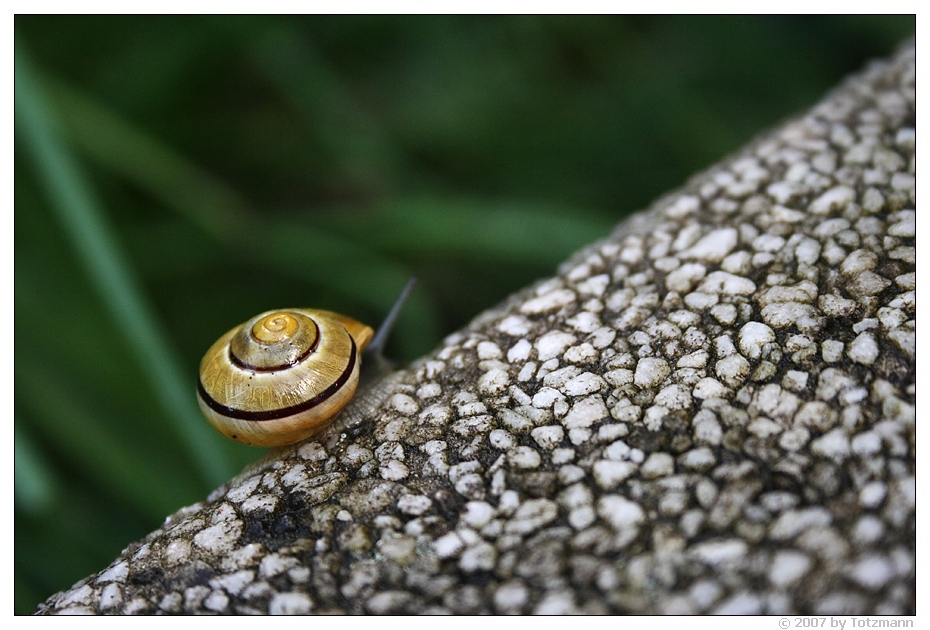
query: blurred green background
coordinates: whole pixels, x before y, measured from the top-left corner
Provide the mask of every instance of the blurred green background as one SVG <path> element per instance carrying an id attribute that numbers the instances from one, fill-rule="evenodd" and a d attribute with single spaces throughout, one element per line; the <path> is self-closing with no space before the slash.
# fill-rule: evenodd
<path id="1" fill-rule="evenodd" d="M 787 116 L 802 110 L 870 58 L 887 55 L 914 32 L 914 17 L 136 17 L 16 16 L 15 256 L 15 612 L 28 614 L 43 598 L 104 567 L 128 544 L 154 529 L 173 510 L 196 501 L 261 453 L 215 436 L 196 411 L 193 383 L 200 356 L 223 331 L 263 310 L 284 305 L 337 309 L 376 326 L 410 274 L 422 278 L 389 347 L 389 355 L 409 361 L 432 349 L 446 335 L 528 283 L 548 275 L 572 251 L 607 234 L 618 221 Z"/>

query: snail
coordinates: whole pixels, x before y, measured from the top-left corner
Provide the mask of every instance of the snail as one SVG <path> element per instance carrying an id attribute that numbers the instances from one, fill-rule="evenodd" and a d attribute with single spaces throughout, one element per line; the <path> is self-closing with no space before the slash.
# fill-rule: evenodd
<path id="1" fill-rule="evenodd" d="M 197 389 L 198 402 L 205 417 L 216 430 L 235 441 L 254 446 L 283 446 L 301 441 L 325 429 L 352 398 L 359 384 L 363 361 L 380 369 L 386 361 L 380 356 L 388 333 L 416 280 L 410 279 L 376 335 L 372 328 L 351 318 L 325 310 L 297 308 L 267 311 L 230 330 L 212 345 L 201 361 Z"/>

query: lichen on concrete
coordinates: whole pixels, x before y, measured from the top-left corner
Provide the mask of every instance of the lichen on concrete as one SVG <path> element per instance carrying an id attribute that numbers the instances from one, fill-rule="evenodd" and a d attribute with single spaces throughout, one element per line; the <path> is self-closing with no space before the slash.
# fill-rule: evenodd
<path id="1" fill-rule="evenodd" d="M 125 550 L 108 568 L 47 599 L 39 613 L 426 613 L 915 614 L 915 509 L 915 70 L 912 44 L 888 62 L 872 64 L 814 107 L 693 180 L 565 263 L 554 277 L 526 289 L 445 340 L 435 352 L 395 375 L 360 423 L 276 453 Z"/>

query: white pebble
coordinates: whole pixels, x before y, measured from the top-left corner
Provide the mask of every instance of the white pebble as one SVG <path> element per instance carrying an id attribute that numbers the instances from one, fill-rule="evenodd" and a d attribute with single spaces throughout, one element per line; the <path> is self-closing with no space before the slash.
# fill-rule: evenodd
<path id="1" fill-rule="evenodd" d="M 497 395 L 506 390 L 510 382 L 509 375 L 505 370 L 498 368 L 492 368 L 480 376 L 478 380 L 478 389 L 482 394 L 489 395 Z"/>
<path id="2" fill-rule="evenodd" d="M 397 504 L 398 509 L 402 512 L 409 515 L 418 516 L 426 512 L 431 507 L 432 501 L 427 497 L 423 495 L 413 494 L 407 494 L 399 498 Z"/>
<path id="3" fill-rule="evenodd" d="M 833 317 L 847 317 L 855 314 L 858 308 L 858 303 L 854 300 L 831 294 L 827 294 L 819 297 L 818 304 L 821 310 L 827 315 Z"/>
<path id="4" fill-rule="evenodd" d="M 125 581 L 129 574 L 129 564 L 125 561 L 120 561 L 99 575 L 96 581 L 98 583 L 117 582 L 121 582 Z"/>
<path id="5" fill-rule="evenodd" d="M 423 399 L 434 398 L 442 394 L 442 388 L 437 382 L 429 382 L 422 385 L 416 392 L 418 398 Z"/>
<path id="6" fill-rule="evenodd" d="M 795 370 L 788 370 L 782 380 L 782 387 L 788 390 L 797 392 L 802 390 L 806 387 L 809 376 L 808 372 L 803 372 Z"/>
<path id="7" fill-rule="evenodd" d="M 887 307 L 883 307 L 878 310 L 877 316 L 883 327 L 888 330 L 892 330 L 898 328 L 907 321 L 907 317 L 901 309 Z"/>
<path id="8" fill-rule="evenodd" d="M 547 499 L 534 499 L 522 502 L 505 526 L 505 532 L 516 534 L 527 534 L 533 532 L 556 519 L 558 515 L 558 507 L 556 503 Z"/>
<path id="9" fill-rule="evenodd" d="M 849 345 L 846 352 L 848 357 L 855 362 L 867 365 L 872 365 L 878 356 L 879 348 L 874 338 L 869 332 L 863 332 L 856 337 Z"/>
<path id="10" fill-rule="evenodd" d="M 514 613 L 521 612 L 522 608 L 527 602 L 529 598 L 529 593 L 527 588 L 521 583 L 517 581 L 511 581 L 503 584 L 494 591 L 493 600 L 497 611 L 501 613 Z"/>
<path id="11" fill-rule="evenodd" d="M 855 436 L 852 441 L 851 451 L 857 455 L 865 457 L 879 453 L 882 449 L 880 435 L 872 431 L 866 431 Z"/>
<path id="12" fill-rule="evenodd" d="M 435 540 L 433 544 L 436 555 L 440 558 L 448 558 L 456 556 L 461 552 L 464 547 L 464 543 L 457 531 L 453 531 Z"/>
<path id="13" fill-rule="evenodd" d="M 683 454 L 679 459 L 679 464 L 684 468 L 700 472 L 708 470 L 716 464 L 716 457 L 713 451 L 708 447 L 699 447 L 690 450 Z"/>
<path id="14" fill-rule="evenodd" d="M 809 211 L 814 214 L 827 214 L 836 209 L 840 209 L 854 201 L 856 197 L 855 190 L 848 186 L 841 185 L 833 188 L 824 193 L 810 204 Z"/>
<path id="15" fill-rule="evenodd" d="M 748 546 L 745 541 L 737 539 L 718 539 L 696 544 L 691 548 L 690 553 L 692 555 L 703 563 L 713 566 L 717 566 L 736 562 L 744 558 L 748 550 Z"/>
<path id="16" fill-rule="evenodd" d="M 873 269 L 878 264 L 878 258 L 876 254 L 871 251 L 863 249 L 859 249 L 850 253 L 840 265 L 840 269 L 841 273 L 851 276 Z"/>
<path id="17" fill-rule="evenodd" d="M 825 362 L 830 363 L 834 363 L 840 361 L 842 358 L 845 345 L 842 341 L 834 340 L 826 340 L 822 342 L 821 347 L 822 356 Z"/>
<path id="18" fill-rule="evenodd" d="M 713 615 L 729 615 L 752 616 L 760 615 L 762 612 L 762 603 L 757 595 L 745 592 L 741 592 L 734 595 L 727 599 L 719 606 L 713 610 Z"/>
<path id="19" fill-rule="evenodd" d="M 586 342 L 569 348 L 564 354 L 564 358 L 567 362 L 575 364 L 592 363 L 596 361 L 598 357 L 598 353 L 591 344 Z"/>
<path id="20" fill-rule="evenodd" d="M 609 283 L 610 279 L 607 274 L 601 274 L 587 279 L 576 286 L 580 294 L 587 295 L 602 296 Z"/>
<path id="21" fill-rule="evenodd" d="M 725 398 L 730 390 L 719 381 L 713 378 L 706 377 L 697 382 L 691 394 L 696 398 L 704 400 L 715 398 Z"/>
<path id="22" fill-rule="evenodd" d="M 674 473 L 674 459 L 670 454 L 662 452 L 657 452 L 650 455 L 643 464 L 640 470 L 641 475 L 645 478 L 652 479 L 668 476 Z"/>
<path id="23" fill-rule="evenodd" d="M 884 587 L 893 576 L 893 566 L 889 560 L 877 555 L 871 555 L 865 557 L 860 560 L 852 567 L 851 574 L 852 579 L 865 588 L 873 591 L 877 591 Z"/>
<path id="24" fill-rule="evenodd" d="M 597 514 L 610 524 L 616 531 L 622 531 L 638 527 L 645 519 L 645 513 L 639 505 L 623 497 L 615 495 L 606 495 L 599 499 L 597 505 Z"/>
<path id="25" fill-rule="evenodd" d="M 499 359 L 503 356 L 500 347 L 495 343 L 487 341 L 483 341 L 478 344 L 477 349 L 478 358 L 481 360 L 488 360 Z"/>
<path id="26" fill-rule="evenodd" d="M 719 322 L 727 326 L 732 325 L 736 320 L 738 313 L 734 304 L 717 304 L 710 309 L 710 314 Z"/>
<path id="27" fill-rule="evenodd" d="M 507 431 L 502 429 L 493 429 L 489 435 L 489 442 L 494 448 L 505 451 L 511 449 L 516 445 L 516 441 L 513 435 Z"/>
<path id="28" fill-rule="evenodd" d="M 274 595 L 269 603 L 268 613 L 272 615 L 307 615 L 313 608 L 313 603 L 309 596 L 303 593 L 295 592 L 290 592 L 286 593 L 278 593 Z"/>
<path id="29" fill-rule="evenodd" d="M 898 221 L 888 228 L 888 235 L 899 237 L 914 237 L 916 234 L 916 217 L 914 211 L 900 211 Z M 913 187 L 913 176 L 901 174 L 897 174 L 893 177 L 892 184 L 893 186 L 896 179 L 901 180 L 907 187 Z"/>
<path id="30" fill-rule="evenodd" d="M 482 542 L 467 549 L 461 556 L 459 565 L 462 570 L 467 573 L 471 573 L 481 571 L 489 571 L 494 568 L 497 560 L 497 551 L 490 543 Z"/>
<path id="31" fill-rule="evenodd" d="M 390 401 L 390 406 L 395 410 L 404 415 L 414 415 L 419 409 L 417 403 L 413 398 L 407 395 L 398 393 L 393 396 Z"/>
<path id="32" fill-rule="evenodd" d="M 684 356 L 676 362 L 676 367 L 681 368 L 701 368 L 705 367 L 709 358 L 709 353 L 705 350 L 698 350 L 696 351 Z"/>
<path id="33" fill-rule="evenodd" d="M 879 507 L 885 499 L 887 492 L 887 487 L 882 481 L 874 481 L 865 485 L 859 492 L 859 502 L 865 509 L 873 509 Z"/>
<path id="34" fill-rule="evenodd" d="M 772 525 L 768 536 L 774 540 L 790 540 L 805 530 L 826 527 L 832 522 L 832 515 L 825 507 L 813 507 L 783 512 Z"/>
<path id="35" fill-rule="evenodd" d="M 534 428 L 531 432 L 531 436 L 537 443 L 541 447 L 548 450 L 553 449 L 561 443 L 564 437 L 564 429 L 560 426 L 552 425 Z"/>
<path id="36" fill-rule="evenodd" d="M 731 296 L 742 295 L 750 295 L 756 291 L 756 284 L 750 279 L 723 271 L 714 271 L 705 278 L 699 286 L 699 290 L 706 293 L 717 294 L 722 294 Z"/>
<path id="37" fill-rule="evenodd" d="M 575 337 L 571 334 L 559 331 L 553 331 L 542 336 L 536 342 L 536 347 L 539 361 L 544 361 L 561 356 L 565 349 L 576 341 Z"/>
<path id="38" fill-rule="evenodd" d="M 799 243 L 795 249 L 795 256 L 798 261 L 807 265 L 811 265 L 817 261 L 820 256 L 821 250 L 821 245 L 817 240 L 807 237 Z"/>
<path id="39" fill-rule="evenodd" d="M 389 460 L 379 468 L 379 473 L 383 479 L 391 481 L 398 481 L 406 478 L 409 474 L 409 470 L 406 465 L 399 461 L 395 460 Z"/>
<path id="40" fill-rule="evenodd" d="M 721 261 L 736 247 L 738 240 L 738 231 L 734 228 L 722 228 L 708 233 L 688 249 L 681 253 L 682 258 L 702 260 L 715 263 Z"/>
<path id="41" fill-rule="evenodd" d="M 697 281 L 701 280 L 706 274 L 706 267 L 698 263 L 687 263 L 670 272 L 665 279 L 667 289 L 671 291 L 676 291 L 680 293 L 687 293 L 693 288 Z"/>
<path id="42" fill-rule="evenodd" d="M 191 551 L 191 545 L 187 540 L 181 539 L 175 539 L 169 543 L 163 552 L 165 561 L 168 565 L 178 564 L 185 561 L 190 557 Z"/>
<path id="43" fill-rule="evenodd" d="M 785 244 L 785 239 L 776 235 L 764 234 L 753 240 L 752 245 L 753 249 L 758 252 L 762 252 L 775 253 L 781 251 Z"/>
<path id="44" fill-rule="evenodd" d="M 693 403 L 691 392 L 680 384 L 673 384 L 662 389 L 656 396 L 653 403 L 668 410 L 678 410 L 689 409 Z"/>
<path id="45" fill-rule="evenodd" d="M 103 590 L 100 596 L 99 605 L 101 609 L 108 609 L 118 606 L 122 603 L 123 597 L 121 589 L 119 585 L 115 583 L 109 583 Z"/>
<path id="46" fill-rule="evenodd" d="M 571 408 L 562 420 L 562 424 L 570 430 L 586 428 L 605 417 L 610 415 L 602 399 L 597 396 L 591 396 L 584 398 L 573 404 Z"/>
<path id="47" fill-rule="evenodd" d="M 498 330 L 504 333 L 515 337 L 527 334 L 531 328 L 530 323 L 527 319 L 521 316 L 512 315 L 503 319 L 497 326 Z"/>
<path id="48" fill-rule="evenodd" d="M 243 502 L 241 506 L 242 512 L 246 514 L 250 514 L 254 512 L 273 512 L 277 507 L 280 501 L 276 496 L 269 494 L 259 494 L 251 496 Z"/>
<path id="49" fill-rule="evenodd" d="M 743 383 L 749 376 L 751 367 L 748 361 L 742 356 L 738 354 L 733 354 L 717 362 L 715 366 L 715 373 L 725 384 L 731 387 L 736 387 Z"/>
<path id="50" fill-rule="evenodd" d="M 870 271 L 863 271 L 855 276 L 847 285 L 847 290 L 855 296 L 874 296 L 880 293 L 890 286 L 891 282 L 882 276 Z"/>
<path id="51" fill-rule="evenodd" d="M 769 581 L 776 587 L 781 588 L 791 585 L 808 572 L 811 565 L 811 559 L 805 554 L 801 552 L 792 550 L 777 551 L 768 574 Z"/>
<path id="52" fill-rule="evenodd" d="M 674 203 L 665 209 L 665 214 L 671 218 L 682 218 L 694 212 L 700 208 L 700 201 L 697 197 L 689 195 L 684 195 L 677 198 Z M 913 142 L 913 138 L 911 138 L 910 142 Z"/>
<path id="53" fill-rule="evenodd" d="M 871 514 L 866 514 L 859 518 L 853 530 L 853 538 L 857 543 L 865 545 L 871 544 L 879 540 L 884 533 L 885 529 L 884 525 L 881 519 Z"/>
<path id="54" fill-rule="evenodd" d="M 835 428 L 811 443 L 811 452 L 817 455 L 831 459 L 837 462 L 842 462 L 849 454 L 850 449 L 848 436 L 842 428 Z"/>
<path id="55" fill-rule="evenodd" d="M 212 553 L 219 554 L 225 553 L 232 549 L 233 545 L 239 538 L 242 532 L 243 526 L 241 521 L 237 520 L 224 521 L 200 531 L 194 537 L 194 544 Z"/>
<path id="56" fill-rule="evenodd" d="M 602 378 L 594 373 L 585 372 L 573 378 L 566 383 L 562 389 L 565 394 L 569 396 L 578 396 L 598 392 L 605 388 L 606 384 Z"/>
<path id="57" fill-rule="evenodd" d="M 508 453 L 508 460 L 513 467 L 517 469 L 536 469 L 541 463 L 541 458 L 538 452 L 530 447 L 526 446 L 519 446 Z"/>
<path id="58" fill-rule="evenodd" d="M 812 332 L 820 330 L 823 324 L 822 318 L 817 310 L 813 306 L 797 302 L 772 303 L 763 308 L 761 312 L 762 318 L 767 324 L 775 328 L 783 328 L 795 325 L 801 332 Z"/>
<path id="59" fill-rule="evenodd" d="M 774 342 L 776 338 L 774 331 L 767 325 L 757 322 L 748 322 L 740 329 L 739 336 L 739 345 L 741 353 L 747 358 L 755 360 L 761 357 L 763 348 L 766 344 Z"/>
<path id="60" fill-rule="evenodd" d="M 593 474 L 595 481 L 600 488 L 607 490 L 612 489 L 636 472 L 637 466 L 631 462 L 623 462 L 607 460 L 599 460 L 593 464 Z"/>
<path id="61" fill-rule="evenodd" d="M 494 517 L 494 508 L 486 502 L 482 501 L 469 501 L 466 505 L 461 517 L 462 521 L 474 528 L 480 528 L 487 524 Z"/>
<path id="62" fill-rule="evenodd" d="M 568 289 L 555 290 L 524 302 L 520 308 L 520 312 L 528 314 L 540 314 L 556 310 L 571 304 L 575 301 L 576 297 L 574 292 Z"/>
<path id="63" fill-rule="evenodd" d="M 661 383 L 670 373 L 670 369 L 667 362 L 663 359 L 655 358 L 643 358 L 638 361 L 634 377 L 634 383 L 640 387 L 653 387 Z"/>

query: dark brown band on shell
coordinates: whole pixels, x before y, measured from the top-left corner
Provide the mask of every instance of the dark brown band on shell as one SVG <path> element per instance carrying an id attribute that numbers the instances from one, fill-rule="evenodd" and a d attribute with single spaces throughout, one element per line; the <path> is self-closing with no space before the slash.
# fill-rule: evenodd
<path id="1" fill-rule="evenodd" d="M 232 408 L 221 404 L 211 397 L 203 387 L 202 381 L 198 376 L 198 394 L 207 406 L 220 415 L 246 421 L 265 421 L 278 419 L 298 414 L 311 408 L 330 398 L 334 393 L 343 387 L 350 378 L 354 370 L 357 359 L 357 350 L 355 342 L 350 335 L 351 347 L 348 363 L 338 379 L 323 391 L 311 398 L 301 403 L 283 408 L 264 411 L 249 411 Z"/>

